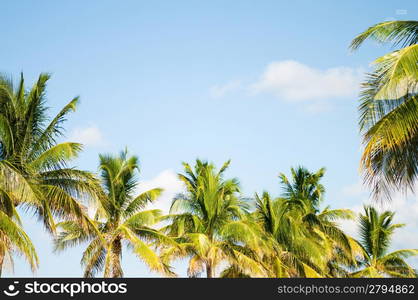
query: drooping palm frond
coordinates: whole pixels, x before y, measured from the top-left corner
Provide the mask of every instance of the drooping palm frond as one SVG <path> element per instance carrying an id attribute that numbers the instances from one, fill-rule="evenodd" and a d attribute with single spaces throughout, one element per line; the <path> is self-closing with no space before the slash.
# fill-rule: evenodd
<path id="1" fill-rule="evenodd" d="M 417 44 L 418 36 L 418 21 L 391 21 L 378 24 L 368 29 L 353 40 L 351 47 L 354 51 L 367 39 L 373 39 L 381 43 L 391 43 L 402 48 L 394 51 L 375 60 L 373 64 L 374 69 L 366 78 L 362 85 L 359 110 L 360 114 L 360 129 L 364 137 L 363 141 L 365 146 L 361 161 L 361 167 L 366 184 L 372 187 L 372 194 L 375 199 L 390 199 L 393 193 L 399 191 L 405 192 L 414 190 L 414 184 L 418 176 L 417 154 L 418 128 L 418 102 L 417 98 L 418 88 L 418 49 Z"/>
<path id="2" fill-rule="evenodd" d="M 380 23 L 370 27 L 365 31 L 358 35 L 351 43 L 350 48 L 353 50 L 355 50 L 362 45 L 365 40 L 370 39 L 382 44 L 387 43 L 391 43 L 395 46 L 399 46 L 404 47 L 416 44 L 418 41 L 418 21 L 406 21 L 398 20 L 396 21 L 389 21 Z"/>
<path id="3" fill-rule="evenodd" d="M 105 247 L 100 238 L 94 238 L 87 247 L 82 256 L 81 264 L 84 268 L 84 277 L 89 278 L 95 277 L 96 274 L 104 269 L 106 253 Z"/>
<path id="4" fill-rule="evenodd" d="M 14 218 L 8 215 L 1 210 L 0 211 L 0 276 L 2 270 L 4 259 L 7 255 L 8 256 L 12 257 L 14 253 L 22 255 L 26 260 L 30 266 L 33 272 L 37 269 L 39 262 L 35 249 L 30 239 L 27 235 L 23 229 Z"/>
<path id="5" fill-rule="evenodd" d="M 418 158 L 418 98 L 414 96 L 409 98 L 395 109 L 388 113 L 367 131 L 364 135 L 365 148 L 362 157 L 361 165 L 364 173 L 365 182 L 372 187 L 374 197 L 377 199 L 380 197 L 390 198 L 391 194 L 396 191 L 401 191 L 414 190 L 414 186 L 415 182 L 418 177 L 418 166 L 416 162 Z"/>

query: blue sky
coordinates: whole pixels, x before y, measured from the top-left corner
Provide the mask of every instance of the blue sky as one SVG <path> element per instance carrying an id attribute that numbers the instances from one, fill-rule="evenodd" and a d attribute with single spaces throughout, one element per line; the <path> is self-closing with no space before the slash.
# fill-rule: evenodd
<path id="1" fill-rule="evenodd" d="M 327 190 L 326 203 L 334 207 L 359 208 L 368 195 L 359 183 L 358 164 L 361 150 L 357 124 L 357 104 L 358 82 L 371 61 L 391 49 L 368 43 L 353 55 L 348 49 L 351 39 L 367 27 L 384 20 L 417 18 L 417 1 L 273 1 L 213 1 L 2 1 L 0 12 L 3 42 L 0 48 L 0 71 L 17 77 L 22 70 L 28 83 L 32 83 L 40 72 L 49 72 L 53 75 L 48 87 L 48 96 L 51 112 L 55 112 L 73 97 L 79 95 L 81 103 L 77 112 L 71 116 L 67 124 L 67 139 L 83 142 L 86 149 L 75 163 L 80 168 L 96 171 L 98 153 L 119 151 L 126 146 L 141 160 L 142 188 L 162 185 L 167 191 L 158 206 L 166 208 L 171 196 L 180 188 L 174 173 L 181 171 L 181 161 L 191 162 L 198 157 L 213 161 L 218 165 L 231 157 L 232 163 L 228 175 L 240 178 L 244 195 L 250 196 L 256 191 L 267 190 L 276 195 L 280 193 L 277 176 L 279 172 L 288 172 L 291 166 L 303 165 L 313 170 L 326 166 L 327 172 L 324 180 Z M 51 239 L 30 216 L 25 216 L 25 226 L 33 239 L 41 259 L 41 266 L 35 276 L 82 276 L 79 263 L 82 247 L 58 255 L 51 252 Z M 416 196 L 407 201 L 400 198 L 393 206 L 398 212 L 398 222 L 409 222 L 395 241 L 396 246 L 418 248 L 418 208 Z M 126 276 L 138 277 L 154 276 L 133 255 L 126 253 L 123 262 Z M 14 276 L 33 276 L 22 260 L 16 259 Z M 181 276 L 185 274 L 184 263 L 179 262 L 177 270 Z M 352 225 L 344 226 L 353 231 Z"/>

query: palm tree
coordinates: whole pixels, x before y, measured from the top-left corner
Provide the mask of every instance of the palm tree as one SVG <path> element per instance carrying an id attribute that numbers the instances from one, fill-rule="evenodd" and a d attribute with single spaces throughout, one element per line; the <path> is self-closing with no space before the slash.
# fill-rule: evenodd
<path id="1" fill-rule="evenodd" d="M 385 211 L 379 214 L 376 209 L 370 206 L 364 206 L 364 214 L 361 214 L 359 221 L 361 242 L 367 254 L 363 262 L 363 268 L 360 270 L 351 274 L 352 277 L 416 277 L 417 275 L 414 269 L 412 269 L 404 259 L 413 256 L 418 255 L 418 249 L 406 249 L 398 250 L 388 253 L 392 236 L 397 228 L 404 226 L 403 224 L 392 224 L 394 213 L 389 211 Z"/>
<path id="2" fill-rule="evenodd" d="M 168 266 L 163 263 L 155 251 L 153 247 L 165 243 L 176 245 L 172 240 L 154 228 L 161 218 L 161 211 L 157 209 L 149 210 L 144 210 L 147 205 L 157 199 L 162 190 L 157 188 L 146 191 L 138 195 L 135 195 L 138 184 L 137 175 L 139 171 L 138 160 L 137 156 L 128 156 L 126 149 L 118 156 L 100 155 L 100 172 L 103 188 L 102 197 L 100 197 L 100 204 L 95 213 L 94 224 L 98 231 L 93 230 L 85 231 L 78 222 L 70 221 L 59 223 L 60 232 L 55 242 L 55 249 L 59 251 L 85 242 L 89 243 L 83 254 L 81 262 L 84 267 L 84 277 L 94 277 L 98 271 L 104 271 L 104 277 L 123 277 L 123 271 L 121 266 L 122 250 L 122 244 L 125 243 L 151 270 L 173 276 Z"/>
<path id="3" fill-rule="evenodd" d="M 256 250 L 258 239 L 247 216 L 248 204 L 245 200 L 239 198 L 239 184 L 237 179 L 224 179 L 224 174 L 231 161 L 227 161 L 218 172 L 214 165 L 205 161 L 197 160 L 194 169 L 187 163 L 183 163 L 185 174 L 178 175 L 185 186 L 186 192 L 179 195 L 173 200 L 169 215 L 166 219 L 172 222 L 163 229 L 171 236 L 175 236 L 180 245 L 180 248 L 169 247 L 163 253 L 163 257 L 168 261 L 175 258 L 189 257 L 188 276 L 195 277 L 204 271 L 209 279 L 216 275 L 216 268 L 223 264 L 233 266 L 237 272 L 244 274 L 259 275 L 264 275 L 262 266 L 258 263 Z"/>
<path id="4" fill-rule="evenodd" d="M 263 238 L 268 240 L 266 255 L 264 257 L 264 261 L 269 270 L 269 277 L 307 277 L 311 273 L 317 274 L 317 272 L 310 267 L 310 258 L 314 257 L 318 253 L 316 245 L 312 245 L 310 238 L 300 226 L 293 221 L 288 213 L 285 214 L 285 201 L 279 198 L 273 199 L 269 193 L 265 192 L 260 196 L 255 194 L 256 208 L 254 213 L 254 217 L 262 230 Z"/>
<path id="5" fill-rule="evenodd" d="M 13 208 L 18 206 L 26 210 L 30 209 L 43 221 L 47 229 L 54 233 L 55 227 L 54 218 L 70 220 L 78 220 L 86 224 L 85 212 L 86 208 L 77 200 L 94 199 L 97 191 L 98 182 L 91 173 L 67 167 L 69 160 L 77 156 L 81 149 L 81 145 L 76 143 L 63 143 L 57 144 L 57 140 L 63 133 L 62 125 L 68 113 L 75 110 L 79 98 L 73 98 L 52 120 L 48 117 L 45 97 L 46 91 L 46 84 L 49 78 L 48 74 L 41 74 L 33 87 L 29 91 L 25 88 L 23 74 L 15 88 L 11 79 L 0 75 L 0 203 L 10 203 L 9 212 Z M 4 230 L 3 235 L 3 241 L 11 240 L 5 246 L 15 239 Z M 19 226 L 19 235 L 29 243 Z M 4 248 L 0 253 L 0 262 L 4 260 L 2 254 L 7 252 Z M 15 213 L 7 215 L 15 220 L 19 217 Z M 35 262 L 35 255 L 30 251 L 31 261 Z M 33 248 L 32 244 L 27 244 L 27 249 Z"/>
<path id="6" fill-rule="evenodd" d="M 388 21 L 373 26 L 357 36 L 351 43 L 351 49 L 356 50 L 366 39 L 371 39 L 381 43 L 390 43 L 394 46 L 401 46 L 398 50 L 393 51 L 379 58 L 374 61 L 374 69 L 362 84 L 361 101 L 359 108 L 360 114 L 360 129 L 363 135 L 363 140 L 365 147 L 361 160 L 361 167 L 364 174 L 365 182 L 372 187 L 372 193 L 377 200 L 381 195 L 389 199 L 394 191 L 406 191 L 414 189 L 414 184 L 418 176 L 418 100 L 417 96 L 418 88 L 418 21 Z"/>
<path id="7" fill-rule="evenodd" d="M 359 254 L 359 247 L 355 240 L 345 234 L 335 221 L 342 219 L 348 219 L 353 218 L 353 214 L 350 210 L 338 209 L 331 210 L 328 206 L 320 212 L 319 205 L 323 200 L 324 188 L 320 181 L 326 169 L 321 169 L 314 174 L 302 167 L 291 169 L 292 178 L 289 180 L 284 174 L 280 174 L 281 183 L 284 190 L 283 197 L 274 199 L 265 191 L 261 196 L 256 195 L 256 208 L 255 215 L 260 225 L 273 242 L 275 252 L 269 264 L 272 268 L 273 277 L 315 277 L 344 276 L 345 272 L 340 263 L 351 265 L 355 263 L 355 259 Z"/>

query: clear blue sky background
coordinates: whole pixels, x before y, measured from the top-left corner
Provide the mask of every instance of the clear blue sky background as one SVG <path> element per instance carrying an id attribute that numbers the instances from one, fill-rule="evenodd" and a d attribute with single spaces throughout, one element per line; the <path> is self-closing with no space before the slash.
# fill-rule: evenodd
<path id="1" fill-rule="evenodd" d="M 280 193 L 277 176 L 279 172 L 287 172 L 291 166 L 303 165 L 313 170 L 325 166 L 327 171 L 324 183 L 327 189 L 326 202 L 334 207 L 358 207 L 364 199 L 364 193 L 357 189 L 360 145 L 357 123 L 357 101 L 355 95 L 326 98 L 327 110 L 315 113 L 304 108 L 311 100 L 297 101 L 282 100 L 277 94 L 269 92 L 253 93 L 250 86 L 259 80 L 268 65 L 274 62 L 293 60 L 317 70 L 341 67 L 366 70 L 371 60 L 390 50 L 369 42 L 355 54 L 349 54 L 348 45 L 354 36 L 372 24 L 391 19 L 417 19 L 417 1 L 142 1 L 103 1 L 1 1 L 0 18 L 2 33 L 0 52 L 0 71 L 17 77 L 22 70 L 29 85 L 40 72 L 49 72 L 53 75 L 48 88 L 49 103 L 54 113 L 74 96 L 81 95 L 81 104 L 66 125 L 68 135 L 92 127 L 101 134 L 100 140 L 88 146 L 76 163 L 79 168 L 96 171 L 99 152 L 116 152 L 126 146 L 140 157 L 143 180 L 151 180 L 165 170 L 181 172 L 181 161 L 192 161 L 197 157 L 208 159 L 218 164 L 230 158 L 233 162 L 227 175 L 239 177 L 245 196 L 265 189 L 276 195 Z M 82 271 L 79 264 L 81 248 L 59 254 L 52 254 L 51 239 L 30 216 L 25 216 L 25 226 L 36 244 L 41 260 L 41 266 L 35 276 L 82 276 Z M 153 276 L 133 255 L 126 253 L 124 257 L 125 276 Z M 14 276 L 33 276 L 22 260 L 17 259 Z M 237 86 L 219 97 L 214 97 L 213 88 L 240 81 Z M 407 246 L 399 240 L 399 246 L 418 248 L 416 235 Z M 184 263 L 179 263 L 177 269 L 181 276 L 185 274 Z M 410 231 L 416 233 L 417 228 L 411 226 Z"/>

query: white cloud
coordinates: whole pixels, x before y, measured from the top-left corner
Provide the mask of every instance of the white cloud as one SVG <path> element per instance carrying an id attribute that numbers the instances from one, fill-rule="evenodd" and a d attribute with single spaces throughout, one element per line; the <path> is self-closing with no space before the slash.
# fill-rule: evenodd
<path id="1" fill-rule="evenodd" d="M 104 144 L 104 140 L 103 135 L 98 127 L 96 127 L 95 125 L 83 128 L 75 128 L 70 135 L 70 136 L 69 140 L 73 142 L 77 142 L 82 144 L 86 146 L 100 146 Z"/>
<path id="2" fill-rule="evenodd" d="M 298 101 L 331 99 L 356 96 L 358 92 L 362 71 L 361 69 L 355 69 L 347 67 L 337 67 L 325 69 L 324 70 L 311 67 L 293 60 L 287 60 L 269 63 L 259 81 L 249 87 L 256 93 L 269 92 L 286 101 Z"/>
<path id="3" fill-rule="evenodd" d="M 348 98 L 352 99 L 358 96 L 360 83 L 363 77 L 364 72 L 364 68 L 355 68 L 340 66 L 324 69 L 315 68 L 294 60 L 272 61 L 260 75 L 259 80 L 254 82 L 244 83 L 239 80 L 232 80 L 224 84 L 215 85 L 210 88 L 210 93 L 213 98 L 221 98 L 231 93 L 238 91 L 245 91 L 250 95 L 257 95 L 263 93 L 268 93 L 273 95 L 279 99 L 284 101 L 302 103 L 304 111 L 314 114 L 320 113 L 332 110 L 333 106 L 331 100 L 342 98 Z"/>
<path id="4" fill-rule="evenodd" d="M 367 190 L 367 189 L 361 181 L 357 181 L 359 182 L 349 185 L 348 185 L 342 188 L 342 194 L 345 196 L 351 196 L 349 197 L 358 196 L 363 196 L 368 193 Z"/>
<path id="5" fill-rule="evenodd" d="M 184 187 L 182 183 L 178 178 L 176 173 L 171 170 L 164 170 L 155 177 L 149 180 L 142 181 L 138 186 L 137 191 L 138 194 L 154 188 L 161 188 L 164 190 L 161 196 L 152 204 L 147 207 L 147 209 L 161 209 L 164 213 L 168 213 L 171 205 L 172 200 L 175 195 L 183 191 Z"/>
<path id="6" fill-rule="evenodd" d="M 316 114 L 330 111 L 331 109 L 332 111 L 333 106 L 332 104 L 325 101 L 315 101 L 311 103 L 310 103 L 305 106 L 305 111 L 312 114 Z"/>
<path id="7" fill-rule="evenodd" d="M 238 80 L 234 80 L 222 85 L 215 85 L 210 88 L 210 93 L 213 98 L 219 98 L 223 97 L 227 94 L 233 91 L 237 90 L 241 88 L 241 82 Z"/>

